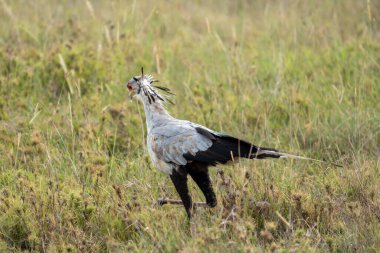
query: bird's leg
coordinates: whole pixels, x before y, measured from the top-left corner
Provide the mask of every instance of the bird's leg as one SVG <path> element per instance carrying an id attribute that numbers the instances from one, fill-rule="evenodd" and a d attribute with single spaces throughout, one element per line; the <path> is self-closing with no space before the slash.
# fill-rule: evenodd
<path id="1" fill-rule="evenodd" d="M 187 183 L 187 175 L 186 173 L 182 174 L 179 173 L 174 169 L 171 176 L 170 177 L 181 199 L 184 206 L 189 219 L 191 219 L 192 213 L 192 200 L 189 191 Z"/>
<path id="2" fill-rule="evenodd" d="M 217 205 L 217 201 L 212 185 L 209 175 L 207 167 L 206 168 L 198 166 L 190 167 L 188 168 L 188 172 L 193 179 L 199 187 L 203 193 L 206 199 L 206 202 L 209 207 L 214 207 Z"/>

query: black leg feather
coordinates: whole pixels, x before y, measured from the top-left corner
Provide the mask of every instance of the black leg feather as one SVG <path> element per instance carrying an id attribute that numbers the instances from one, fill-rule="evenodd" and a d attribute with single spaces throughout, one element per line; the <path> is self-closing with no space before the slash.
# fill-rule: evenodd
<path id="1" fill-rule="evenodd" d="M 196 183 L 203 193 L 206 199 L 207 206 L 214 207 L 217 205 L 217 201 L 208 172 L 208 165 L 204 163 L 194 162 L 187 165 L 187 171 Z"/>
<path id="2" fill-rule="evenodd" d="M 170 174 L 170 177 L 181 199 L 184 206 L 189 219 L 191 219 L 192 213 L 192 200 L 189 191 L 187 183 L 187 174 L 185 173 L 181 174 L 179 173 L 175 170 L 174 169 L 171 176 Z"/>

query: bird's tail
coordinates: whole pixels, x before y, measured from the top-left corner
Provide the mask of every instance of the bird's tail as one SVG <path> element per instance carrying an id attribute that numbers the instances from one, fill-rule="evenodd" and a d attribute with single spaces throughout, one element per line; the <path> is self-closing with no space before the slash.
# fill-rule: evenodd
<path id="1" fill-rule="evenodd" d="M 253 159 L 258 158 L 256 159 L 275 158 L 281 158 L 294 159 L 307 160 L 321 163 L 330 164 L 339 167 L 343 167 L 343 166 L 336 163 L 317 159 L 306 157 L 295 155 L 284 153 L 279 151 L 275 149 L 270 148 L 258 147 L 256 152 L 251 154 L 250 158 Z"/>
<path id="2" fill-rule="evenodd" d="M 342 167 L 342 166 L 335 163 L 311 158 L 294 155 L 281 152 L 276 149 L 257 146 L 249 142 L 227 135 L 218 133 L 218 134 L 213 133 L 208 131 L 201 128 L 197 128 L 198 133 L 203 135 L 213 141 L 212 146 L 208 149 L 204 151 L 197 152 L 196 155 L 189 154 L 185 154 L 184 157 L 188 160 L 193 161 L 197 161 L 202 162 L 208 164 L 215 165 L 218 163 L 224 164 L 229 161 L 234 160 L 235 157 L 239 157 L 251 159 L 282 158 L 299 159 L 313 161 L 321 163 L 331 164 L 335 166 Z"/>

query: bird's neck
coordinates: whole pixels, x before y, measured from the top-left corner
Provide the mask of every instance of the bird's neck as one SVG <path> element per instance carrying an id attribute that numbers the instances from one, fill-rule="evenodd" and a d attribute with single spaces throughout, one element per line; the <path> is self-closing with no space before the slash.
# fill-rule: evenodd
<path id="1" fill-rule="evenodd" d="M 157 100 L 154 102 L 149 103 L 148 99 L 146 97 L 141 100 L 143 101 L 146 118 L 147 129 L 148 133 L 152 130 L 152 128 L 159 126 L 166 123 L 168 121 L 173 118 L 172 117 L 164 107 L 162 102 Z"/>

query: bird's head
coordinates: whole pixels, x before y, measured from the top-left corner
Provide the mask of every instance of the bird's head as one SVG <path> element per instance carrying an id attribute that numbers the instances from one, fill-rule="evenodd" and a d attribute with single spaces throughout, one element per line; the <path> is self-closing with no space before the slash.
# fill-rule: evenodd
<path id="1" fill-rule="evenodd" d="M 167 102 L 173 103 L 168 99 L 168 95 L 175 95 L 169 91 L 171 90 L 163 86 L 152 85 L 152 83 L 159 81 L 154 79 L 152 75 L 144 75 L 143 68 L 141 68 L 141 75 L 132 77 L 126 85 L 129 91 L 129 96 L 131 100 L 134 96 L 135 97 L 140 100 L 147 100 L 150 104 L 161 101 L 162 102 L 169 101 Z M 156 89 L 162 90 L 168 94 L 164 95 L 159 93 Z"/>

